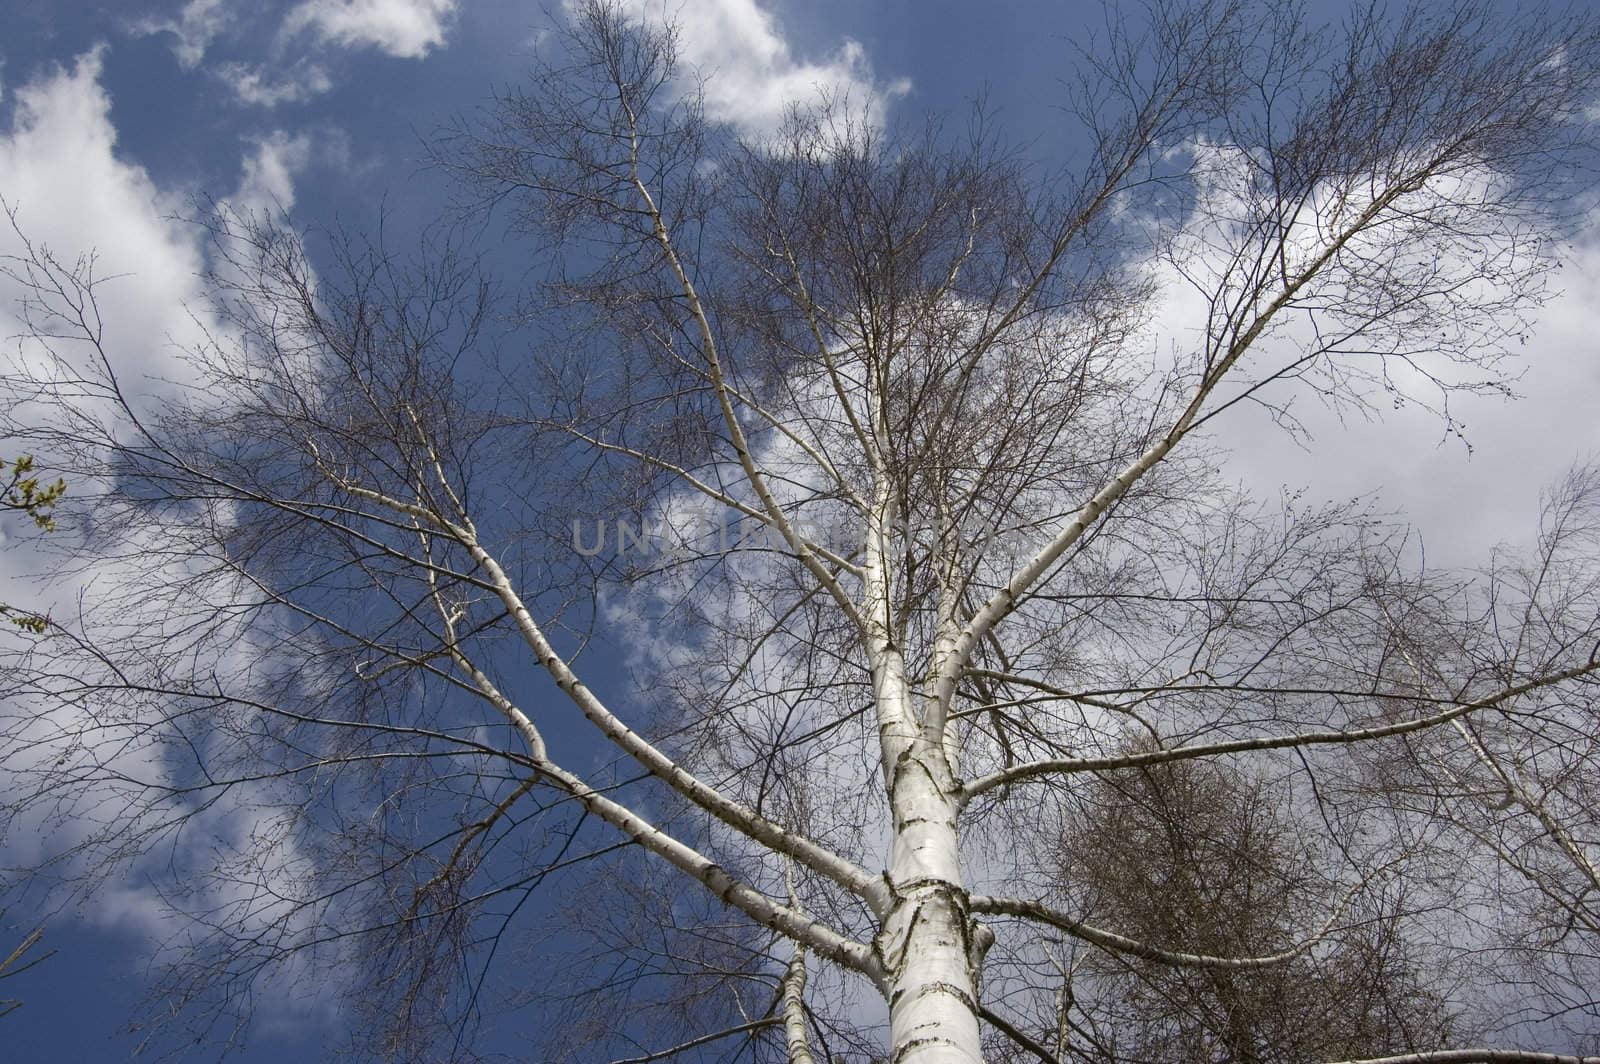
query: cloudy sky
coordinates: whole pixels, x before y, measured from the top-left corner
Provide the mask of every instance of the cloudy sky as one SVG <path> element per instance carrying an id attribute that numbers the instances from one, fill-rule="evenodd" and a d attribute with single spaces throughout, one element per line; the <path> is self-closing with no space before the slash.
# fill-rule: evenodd
<path id="1" fill-rule="evenodd" d="M 175 219 L 198 194 L 291 209 L 303 221 L 370 227 L 384 208 L 398 229 L 423 226 L 449 194 L 444 181 L 420 165 L 430 133 L 518 80 L 553 17 L 528 0 L 54 0 L 0 0 L 0 195 L 28 234 L 66 259 L 93 249 L 103 275 L 117 275 L 103 308 L 119 357 L 155 377 L 182 372 L 176 354 L 196 330 L 187 308 L 199 304 L 200 243 L 192 228 Z M 770 127 L 787 99 L 842 88 L 890 120 L 959 112 L 982 90 L 1014 138 L 1034 142 L 1040 155 L 1062 153 L 1059 79 L 1087 14 L 1039 0 L 996 6 L 940 0 L 639 0 L 645 18 L 673 14 L 682 22 L 684 57 L 707 73 L 710 115 L 751 132 Z M 1518 404 L 1474 400 L 1457 409 L 1473 449 L 1445 439 L 1435 417 L 1405 409 L 1379 423 L 1349 423 L 1308 411 L 1318 442 L 1304 450 L 1255 422 L 1228 429 L 1236 476 L 1270 492 L 1281 484 L 1306 485 L 1317 498 L 1371 493 L 1416 521 L 1432 558 L 1468 563 L 1500 540 L 1520 538 L 1531 528 L 1540 489 L 1577 458 L 1600 452 L 1600 237 L 1591 229 L 1570 250 L 1560 289 L 1527 342 Z M 7 1059 L 44 1062 L 123 1059 L 137 1042 L 123 1033 L 159 928 L 140 918 L 139 882 L 128 882 L 76 923 L 59 919 L 48 932 L 58 954 L 37 971 L 0 988 L 29 1002 L 0 1029 Z M 268 1060 L 319 1044 L 317 1021 L 268 1015 L 242 1060 Z M 17 937 L 31 914 L 13 907 L 1 948 Z M 0 293 L 0 326 L 14 334 L 13 293 Z M 0 576 L 13 581 L 19 563 L 0 559 Z M 0 254 L 15 250 L 6 232 Z"/>

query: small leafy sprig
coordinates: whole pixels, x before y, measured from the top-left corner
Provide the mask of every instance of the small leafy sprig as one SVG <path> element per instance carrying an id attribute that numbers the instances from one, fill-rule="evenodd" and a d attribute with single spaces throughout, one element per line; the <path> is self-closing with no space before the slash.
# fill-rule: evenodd
<path id="1" fill-rule="evenodd" d="M 25 514 L 40 530 L 55 531 L 54 508 L 66 491 L 66 482 L 58 478 L 54 483 L 44 484 L 35 473 L 35 461 L 32 455 L 23 455 L 11 461 L 0 458 L 0 480 L 4 480 L 4 487 L 0 494 L 0 510 Z M 0 615 L 26 631 L 40 635 L 48 628 L 48 617 L 20 610 L 0 602 Z"/>
<path id="2" fill-rule="evenodd" d="M 43 530 L 54 531 L 55 523 L 52 511 L 66 490 L 66 482 L 58 478 L 53 484 L 43 485 L 34 473 L 34 458 L 30 455 L 23 455 L 10 462 L 0 457 L 0 475 L 10 478 L 3 491 L 3 506 L 8 511 L 25 513 Z"/>

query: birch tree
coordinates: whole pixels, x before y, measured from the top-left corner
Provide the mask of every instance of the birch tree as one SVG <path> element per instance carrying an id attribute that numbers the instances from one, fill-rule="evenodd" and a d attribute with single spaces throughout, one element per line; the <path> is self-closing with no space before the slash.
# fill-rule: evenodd
<path id="1" fill-rule="evenodd" d="M 1233 488 L 1212 434 L 1245 409 L 1264 408 L 1292 435 L 1298 398 L 1353 411 L 1420 402 L 1453 430 L 1452 396 L 1505 389 L 1510 357 L 1575 221 L 1600 69 L 1597 30 L 1580 19 L 1499 19 L 1473 5 L 1360 14 L 1329 30 L 1280 5 L 1166 3 L 1112 24 L 1068 80 L 1079 155 L 1059 174 L 1006 146 L 986 116 L 907 131 L 838 99 L 796 108 L 778 136 L 751 143 L 705 120 L 670 32 L 605 1 L 580 5 L 542 67 L 438 148 L 492 217 L 529 234 L 542 279 L 501 334 L 493 293 L 459 243 L 437 242 L 413 261 L 350 238 L 319 252 L 275 221 L 213 208 L 211 343 L 192 353 L 193 379 L 153 386 L 127 380 L 93 295 L 103 280 L 34 246 L 10 264 L 31 333 L 11 367 L 7 435 L 74 483 L 53 548 L 100 567 L 79 621 L 57 621 L 9 665 L 7 826 L 64 825 L 70 844 L 43 861 L 69 880 L 159 851 L 177 875 L 170 900 L 194 918 L 166 995 L 209 1019 L 236 1015 L 263 980 L 334 969 L 363 1021 L 353 1057 L 459 1056 L 495 997 L 495 972 L 527 929 L 524 902 L 595 860 L 649 861 L 657 915 L 717 910 L 726 932 L 679 920 L 645 969 L 605 985 L 631 1007 L 666 980 L 690 995 L 676 1029 L 615 1018 L 564 1049 L 637 1061 L 703 1052 L 924 1064 L 1104 1058 L 1120 1041 L 1073 996 L 1099 971 L 1199 973 L 1220 987 L 1261 971 L 1325 972 L 1374 943 L 1417 943 L 1473 1002 L 1533 984 L 1542 1018 L 1505 1008 L 1475 1049 L 1443 1022 L 1374 1024 L 1317 1048 L 1413 1060 L 1570 1060 L 1597 1020 L 1593 677 L 1600 667 L 1594 476 L 1580 472 L 1554 496 L 1532 562 L 1502 558 L 1484 579 L 1420 572 L 1405 531 L 1363 507 L 1255 503 Z M 1146 827 L 1091 831 L 1082 814 L 1102 788 L 1184 771 L 1268 779 L 1305 871 L 1286 901 L 1224 891 L 1205 916 L 1248 933 L 1193 932 L 1090 897 L 1064 853 L 1093 851 L 1100 883 L 1153 867 Z M 1390 1016 L 1444 992 L 1407 971 L 1374 983 Z M 1217 875 L 1197 836 L 1172 843 L 1174 877 Z M 627 686 L 589 648 L 608 633 L 649 681 Z M 1149 327 L 1177 290 L 1196 314 L 1156 346 Z M 584 898 L 630 950 L 645 936 Z M 1250 1060 L 1242 1027 L 1219 1053 Z M 1203 832 L 1198 808 L 1171 830 Z"/>

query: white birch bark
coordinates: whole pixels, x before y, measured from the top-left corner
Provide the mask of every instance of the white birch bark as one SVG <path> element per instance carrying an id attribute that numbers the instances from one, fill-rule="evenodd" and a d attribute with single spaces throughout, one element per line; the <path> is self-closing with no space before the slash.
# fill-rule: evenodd
<path id="1" fill-rule="evenodd" d="M 956 790 L 940 744 L 919 740 L 897 757 L 891 782 L 894 840 L 888 877 L 893 903 L 876 943 L 888 990 L 893 1064 L 976 1064 L 981 1060 L 977 1008 L 979 950 L 975 947 L 959 860 Z"/>
<path id="2" fill-rule="evenodd" d="M 785 1042 L 788 1064 L 815 1064 L 806 1027 L 804 999 L 804 993 L 807 979 L 806 966 L 806 952 L 802 944 L 795 943 L 782 984 L 782 1001 Z"/>
<path id="3" fill-rule="evenodd" d="M 886 880 L 890 897 L 875 946 L 890 1010 L 891 1064 L 979 1064 L 981 1058 L 977 997 L 978 973 L 959 855 L 959 788 L 946 755 L 942 726 L 923 727 L 917 722 L 902 649 L 895 642 L 888 532 L 896 513 L 886 475 L 878 468 L 866 533 L 865 634 L 872 669 L 884 778 L 890 802 L 893 838 Z M 881 405 L 874 402 L 874 428 L 882 435 Z"/>

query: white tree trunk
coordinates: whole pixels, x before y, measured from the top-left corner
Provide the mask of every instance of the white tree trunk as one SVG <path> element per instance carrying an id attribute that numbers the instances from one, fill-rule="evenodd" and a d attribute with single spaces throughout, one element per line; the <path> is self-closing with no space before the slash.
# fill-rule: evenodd
<path id="1" fill-rule="evenodd" d="M 803 946 L 797 943 L 793 949 L 782 984 L 782 998 L 787 1064 L 815 1064 L 815 1058 L 811 1050 L 806 1026 L 804 996 L 807 978 L 806 967 L 806 952 Z"/>
<path id="2" fill-rule="evenodd" d="M 981 949 L 974 948 L 966 892 L 962 883 L 957 842 L 955 787 L 940 745 L 918 739 L 896 759 L 891 786 L 895 832 L 889 879 L 894 900 L 876 944 L 887 973 L 892 1047 L 891 1064 L 981 1064 L 976 988 Z"/>

